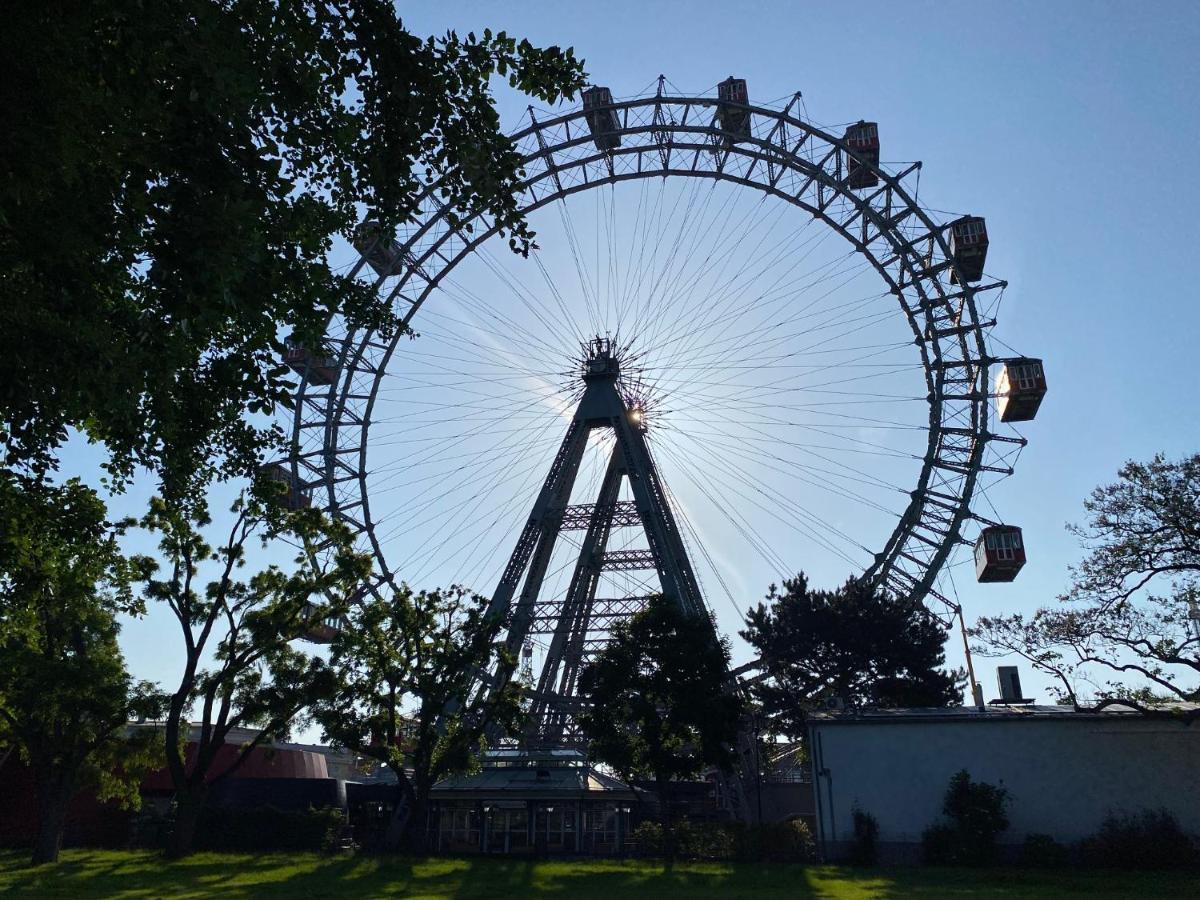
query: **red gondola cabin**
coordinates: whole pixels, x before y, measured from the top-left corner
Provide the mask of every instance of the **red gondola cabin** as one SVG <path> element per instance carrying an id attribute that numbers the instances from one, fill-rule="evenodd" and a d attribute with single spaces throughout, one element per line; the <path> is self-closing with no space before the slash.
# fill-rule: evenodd
<path id="1" fill-rule="evenodd" d="M 286 492 L 282 494 L 281 499 L 285 506 L 291 510 L 297 510 L 311 506 L 311 497 L 294 481 L 289 467 L 284 463 L 278 463 L 265 467 L 264 474 L 270 481 L 285 484 Z"/>
<path id="2" fill-rule="evenodd" d="M 977 579 L 980 583 L 1003 582 L 1012 582 L 1026 561 L 1021 531 L 1019 527 L 1007 525 L 997 525 L 984 528 L 975 545 L 975 556 Z"/>
<path id="3" fill-rule="evenodd" d="M 392 236 L 383 232 L 378 221 L 369 220 L 364 222 L 356 229 L 352 243 L 356 250 L 365 257 L 369 265 L 381 276 L 391 275 L 396 271 L 402 259 L 401 247 Z"/>
<path id="4" fill-rule="evenodd" d="M 1033 420 L 1047 391 L 1047 386 L 1043 365 L 1041 359 L 1025 358 L 1004 360 L 996 379 L 997 408 L 1001 422 L 1017 422 Z"/>
<path id="5" fill-rule="evenodd" d="M 983 275 L 988 246 L 988 238 L 984 217 L 965 216 L 949 224 L 949 245 L 953 266 L 951 274 L 952 283 L 979 281 Z"/>
<path id="6" fill-rule="evenodd" d="M 613 99 L 610 89 L 606 87 L 594 87 L 583 91 L 582 95 L 584 112 L 596 147 L 602 151 L 609 151 L 621 145 L 620 122 L 617 113 L 612 107 Z"/>
<path id="7" fill-rule="evenodd" d="M 718 84 L 718 99 L 717 116 L 721 129 L 727 133 L 723 138 L 723 144 L 728 147 L 741 138 L 749 138 L 751 134 L 750 114 L 747 110 L 733 104 L 748 105 L 748 93 L 746 80 L 732 77 Z"/>
<path id="8" fill-rule="evenodd" d="M 308 349 L 295 342 L 290 337 L 287 341 L 287 349 L 284 355 L 284 361 L 293 371 L 302 376 L 306 377 L 309 382 L 320 385 L 332 384 L 336 378 L 336 360 L 330 357 L 316 356 Z"/>
<path id="9" fill-rule="evenodd" d="M 875 170 L 878 166 L 880 158 L 880 147 L 877 123 L 860 121 L 846 130 L 844 140 L 850 152 L 847 156 L 847 186 L 853 189 L 861 189 L 878 185 L 879 179 Z"/>
<path id="10" fill-rule="evenodd" d="M 312 643 L 327 644 L 331 642 L 341 629 L 341 618 L 326 616 L 324 605 L 308 602 L 305 606 L 303 614 L 307 624 L 307 630 L 303 637 Z"/>

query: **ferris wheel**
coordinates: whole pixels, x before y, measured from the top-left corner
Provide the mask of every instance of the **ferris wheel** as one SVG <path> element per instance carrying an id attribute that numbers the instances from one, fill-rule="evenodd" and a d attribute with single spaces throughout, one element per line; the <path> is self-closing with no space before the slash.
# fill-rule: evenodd
<path id="1" fill-rule="evenodd" d="M 699 603 L 742 610 L 772 583 L 803 570 L 822 582 L 860 576 L 897 595 L 922 597 L 936 615 L 954 609 L 954 572 L 983 581 L 1011 581 L 1025 560 L 1020 530 L 979 502 L 994 482 L 1010 474 L 1025 440 L 1012 425 L 1033 418 L 1047 386 L 1041 360 L 994 350 L 990 335 L 1006 284 L 985 272 L 989 236 L 982 216 L 934 213 L 917 202 L 921 163 L 882 163 L 879 126 L 866 120 L 819 127 L 804 112 L 801 94 L 765 106 L 751 103 L 745 80 L 730 77 L 708 97 L 673 94 L 662 77 L 651 94 L 617 99 L 603 86 L 586 90 L 580 107 L 530 117 L 513 139 L 523 159 L 521 207 L 541 246 L 525 260 L 510 253 L 487 214 L 460 222 L 441 205 L 436 185 L 422 199 L 417 215 L 394 236 L 367 222 L 357 233 L 355 275 L 370 279 L 408 328 L 391 337 L 330 323 L 327 357 L 293 346 L 286 360 L 302 377 L 291 427 L 293 454 L 274 468 L 293 504 L 317 504 L 348 525 L 378 560 L 377 593 L 397 586 L 462 584 L 490 597 L 533 577 L 529 553 L 514 575 L 525 531 L 554 529 L 521 643 L 549 653 L 581 560 L 602 505 L 607 525 L 588 610 L 601 632 L 667 581 L 658 538 L 646 536 L 650 503 L 682 553 Z M 567 432 L 592 388 L 586 374 L 597 362 L 610 367 L 612 387 L 654 474 L 660 501 L 638 487 L 646 472 L 617 458 L 622 431 L 590 427 L 570 453 L 571 478 L 549 491 Z"/>

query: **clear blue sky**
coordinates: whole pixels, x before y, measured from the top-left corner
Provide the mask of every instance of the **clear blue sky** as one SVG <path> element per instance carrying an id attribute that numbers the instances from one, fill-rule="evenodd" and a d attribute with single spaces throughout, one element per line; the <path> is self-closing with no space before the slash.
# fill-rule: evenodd
<path id="1" fill-rule="evenodd" d="M 730 73 L 747 78 L 752 99 L 764 101 L 802 91 L 809 115 L 816 122 L 879 121 L 886 160 L 923 160 L 921 200 L 937 210 L 968 210 L 986 216 L 991 237 L 988 270 L 1010 281 L 996 335 L 1022 352 L 1045 358 L 1051 389 L 1037 420 L 1022 431 L 1031 439 L 1014 476 L 991 493 L 1004 518 L 1024 527 L 1030 562 L 1013 585 L 958 584 L 968 616 L 1030 610 L 1061 592 L 1079 549 L 1063 524 L 1081 519 L 1081 502 L 1093 486 L 1111 480 L 1122 461 L 1163 451 L 1174 457 L 1200 448 L 1193 396 L 1193 351 L 1200 329 L 1191 264 L 1200 235 L 1196 220 L 1200 197 L 1193 165 L 1199 133 L 1196 98 L 1200 6 L 1190 3 L 825 4 L 763 3 L 472 4 L 444 2 L 401 4 L 407 26 L 417 34 L 502 28 L 539 44 L 572 45 L 594 80 L 622 96 L 642 91 L 662 72 L 685 92 L 705 92 Z M 127 626 L 123 643 L 136 674 L 171 682 L 177 640 L 162 615 Z M 525 103 L 504 91 L 501 113 L 515 127 Z M 980 675 L 989 696 L 994 689 L 993 662 L 984 661 Z M 1044 699 L 1043 684 L 1024 669 L 1026 684 Z M 958 635 L 949 645 L 951 663 L 962 662 Z M 726 630 L 737 627 L 732 612 L 717 610 Z"/>

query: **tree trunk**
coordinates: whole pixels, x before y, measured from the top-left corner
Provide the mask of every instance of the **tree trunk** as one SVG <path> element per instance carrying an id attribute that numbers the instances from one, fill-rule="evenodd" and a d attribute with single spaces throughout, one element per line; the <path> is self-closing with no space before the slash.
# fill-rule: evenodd
<path id="1" fill-rule="evenodd" d="M 386 828 L 383 840 L 383 848 L 388 851 L 396 851 L 402 847 L 409 825 L 413 821 L 412 816 L 414 805 L 410 798 L 410 790 L 406 790 L 404 785 L 399 785 L 397 791 L 398 795 L 397 802 Z"/>
<path id="2" fill-rule="evenodd" d="M 72 779 L 58 773 L 48 772 L 37 775 L 38 810 L 39 814 L 38 831 L 31 860 L 34 865 L 57 862 L 60 854 L 67 810 L 73 791 Z"/>
<path id="3" fill-rule="evenodd" d="M 676 851 L 672 817 L 670 803 L 669 782 L 661 778 L 656 778 L 656 791 L 659 801 L 660 822 L 662 827 L 663 837 L 662 851 L 665 859 L 669 861 L 674 861 Z"/>
<path id="4" fill-rule="evenodd" d="M 207 791 L 205 787 L 177 791 L 174 823 L 168 840 L 167 853 L 168 858 L 177 859 L 190 855 L 194 851 L 195 839 L 200 815 L 203 809 Z"/>
<path id="5" fill-rule="evenodd" d="M 412 805 L 408 820 L 404 844 L 409 851 L 416 854 L 422 854 L 428 851 L 428 802 L 417 796 Z"/>

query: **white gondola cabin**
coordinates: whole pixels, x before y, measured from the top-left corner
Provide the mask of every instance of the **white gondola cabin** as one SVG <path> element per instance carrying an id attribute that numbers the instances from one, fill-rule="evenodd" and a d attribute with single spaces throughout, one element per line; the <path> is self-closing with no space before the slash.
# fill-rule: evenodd
<path id="1" fill-rule="evenodd" d="M 1002 422 L 1019 422 L 1033 420 L 1047 391 L 1047 387 L 1043 364 L 1040 359 L 1026 358 L 1016 358 L 1003 361 L 1002 366 L 996 378 L 997 409 Z"/>
<path id="2" fill-rule="evenodd" d="M 953 265 L 951 279 L 952 283 L 979 281 L 983 276 L 988 246 L 988 238 L 984 217 L 964 216 L 949 225 L 949 246 Z"/>
<path id="3" fill-rule="evenodd" d="M 875 170 L 878 166 L 880 158 L 880 143 L 877 123 L 860 121 L 847 129 L 844 135 L 844 140 L 850 152 L 847 157 L 847 186 L 853 189 L 869 188 L 878 185 L 879 179 Z"/>
<path id="4" fill-rule="evenodd" d="M 606 87 L 593 87 L 582 92 L 583 107 L 590 131 L 597 148 L 602 151 L 609 151 L 621 145 L 620 130 L 621 126 L 617 112 L 612 107 L 613 101 L 611 90 Z"/>
<path id="5" fill-rule="evenodd" d="M 1015 526 L 1005 525 L 996 525 L 983 528 L 975 545 L 975 556 L 977 579 L 980 583 L 1012 582 L 1026 561 L 1021 529 Z"/>
<path id="6" fill-rule="evenodd" d="M 294 481 L 289 467 L 284 463 L 278 463 L 265 467 L 264 474 L 269 481 L 285 485 L 286 490 L 281 493 L 281 500 L 286 507 L 291 510 L 297 510 L 311 506 L 311 497 L 301 486 Z"/>
<path id="7" fill-rule="evenodd" d="M 332 384 L 336 379 L 337 364 L 335 358 L 323 356 L 318 356 L 289 337 L 286 342 L 287 346 L 284 356 L 284 362 L 296 373 L 307 378 L 309 382 L 320 385 Z"/>
<path id="8" fill-rule="evenodd" d="M 307 628 L 303 638 L 313 643 L 326 644 L 331 642 L 341 629 L 343 621 L 338 617 L 325 615 L 326 607 L 322 605 L 309 602 L 305 606 L 303 615 Z"/>
<path id="9" fill-rule="evenodd" d="M 721 129 L 727 133 L 723 138 L 723 144 L 728 147 L 738 140 L 751 137 L 751 125 L 749 111 L 734 104 L 745 105 L 749 103 L 746 79 L 731 77 L 718 84 L 718 99 L 717 116 Z"/>
<path id="10" fill-rule="evenodd" d="M 381 276 L 392 275 L 399 267 L 403 256 L 400 246 L 394 238 L 383 230 L 379 222 L 370 220 L 362 223 L 355 231 L 352 243 L 356 250 L 365 257 L 368 264 Z"/>

